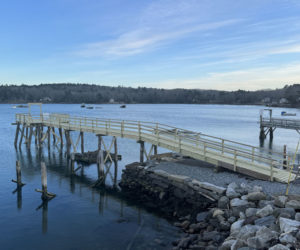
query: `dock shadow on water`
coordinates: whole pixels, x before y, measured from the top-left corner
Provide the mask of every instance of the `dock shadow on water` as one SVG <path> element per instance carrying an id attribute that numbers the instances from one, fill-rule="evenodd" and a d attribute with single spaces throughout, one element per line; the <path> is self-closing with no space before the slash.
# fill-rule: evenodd
<path id="1" fill-rule="evenodd" d="M 22 176 L 27 185 L 22 188 L 17 188 L 8 200 L 17 198 L 16 206 L 9 202 L 9 210 L 6 210 L 7 220 L 2 221 L 4 226 L 0 230 L 2 246 L 6 246 L 10 249 L 19 249 L 22 245 L 22 249 L 37 249 L 41 246 L 46 249 L 164 249 L 171 246 L 171 242 L 178 237 L 179 232 L 172 224 L 164 219 L 156 212 L 152 212 L 143 208 L 133 200 L 128 200 L 122 195 L 118 186 L 118 162 L 107 162 L 103 167 L 100 183 L 98 177 L 97 164 L 87 165 L 76 163 L 72 172 L 71 158 L 67 158 L 62 148 L 52 145 L 49 149 L 45 147 L 39 148 L 34 146 L 30 150 L 24 147 L 15 151 L 15 158 L 21 162 Z M 33 190 L 41 187 L 41 160 L 47 165 L 48 189 L 58 195 L 55 199 L 42 201 L 40 194 Z M 21 237 L 18 241 L 13 240 L 14 237 Z M 13 208 L 18 207 L 16 212 Z"/>

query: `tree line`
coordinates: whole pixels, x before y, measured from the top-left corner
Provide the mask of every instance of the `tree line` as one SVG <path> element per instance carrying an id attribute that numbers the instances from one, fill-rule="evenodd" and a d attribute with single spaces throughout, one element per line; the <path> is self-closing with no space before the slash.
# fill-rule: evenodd
<path id="1" fill-rule="evenodd" d="M 55 83 L 51 84 L 29 85 L 0 85 L 0 103 L 22 103 L 35 102 L 64 103 L 84 103 L 97 104 L 113 102 L 118 103 L 167 103 L 190 104 L 261 104 L 264 99 L 269 98 L 271 103 L 273 100 L 278 102 L 282 98 L 286 98 L 292 106 L 298 106 L 300 93 L 300 84 L 286 85 L 284 88 L 271 90 L 246 91 L 242 90 L 232 91 L 205 90 L 197 89 L 164 89 L 140 87 L 136 88 L 119 86 L 117 87 L 103 86 L 88 84 Z"/>

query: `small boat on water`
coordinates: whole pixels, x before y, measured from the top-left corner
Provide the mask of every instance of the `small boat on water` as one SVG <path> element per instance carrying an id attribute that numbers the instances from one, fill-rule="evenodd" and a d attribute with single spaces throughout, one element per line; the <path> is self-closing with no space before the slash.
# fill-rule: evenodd
<path id="1" fill-rule="evenodd" d="M 85 108 L 85 104 L 83 102 L 81 105 L 81 108 Z"/>
<path id="2" fill-rule="evenodd" d="M 94 109 L 94 107 L 93 106 L 90 106 L 86 107 L 86 109 Z"/>
<path id="3" fill-rule="evenodd" d="M 28 105 L 20 104 L 15 107 L 17 108 L 28 108 Z"/>
<path id="4" fill-rule="evenodd" d="M 124 104 L 119 107 L 121 108 L 126 108 L 126 105 Z"/>
<path id="5" fill-rule="evenodd" d="M 296 113 L 287 113 L 286 111 L 282 111 L 281 114 L 281 116 L 296 116 Z"/>

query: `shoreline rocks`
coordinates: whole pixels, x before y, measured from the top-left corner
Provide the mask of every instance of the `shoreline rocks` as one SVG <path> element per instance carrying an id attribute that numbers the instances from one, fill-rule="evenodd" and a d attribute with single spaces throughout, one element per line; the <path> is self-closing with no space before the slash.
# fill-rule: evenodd
<path id="1" fill-rule="evenodd" d="M 136 163 L 125 166 L 120 184 L 122 191 L 139 199 L 145 203 L 155 205 L 165 214 L 179 221 L 173 224 L 186 233 L 183 238 L 173 242 L 173 249 L 219 249 L 224 250 L 231 249 L 300 249 L 300 201 L 283 196 L 274 197 L 264 193 L 261 187 L 243 184 L 230 183 L 226 188 L 205 182 L 196 181 L 189 177 L 169 174 L 161 170 L 153 170 L 149 167 Z"/>

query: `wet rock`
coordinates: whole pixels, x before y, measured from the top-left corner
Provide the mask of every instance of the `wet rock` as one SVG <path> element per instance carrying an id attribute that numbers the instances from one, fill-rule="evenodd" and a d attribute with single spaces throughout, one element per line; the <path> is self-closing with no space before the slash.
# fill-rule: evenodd
<path id="1" fill-rule="evenodd" d="M 295 220 L 300 221 L 300 213 L 296 213 L 295 216 Z"/>
<path id="2" fill-rule="evenodd" d="M 257 201 L 264 200 L 266 199 L 266 195 L 264 193 L 260 192 L 251 192 L 253 193 L 249 193 L 247 196 L 247 200 L 250 201 Z"/>
<path id="3" fill-rule="evenodd" d="M 281 207 L 279 216 L 282 217 L 292 219 L 294 219 L 296 213 L 294 208 L 282 208 Z"/>
<path id="4" fill-rule="evenodd" d="M 215 241 L 216 238 L 219 238 L 220 234 L 219 232 L 215 231 L 207 232 L 206 230 L 203 234 L 202 240 L 205 241 Z"/>
<path id="5" fill-rule="evenodd" d="M 280 217 L 279 220 L 280 229 L 281 233 L 297 232 L 298 231 L 300 226 L 300 222 L 295 220 L 292 220 Z"/>
<path id="6" fill-rule="evenodd" d="M 279 241 L 284 244 L 295 244 L 297 241 L 297 239 L 290 234 L 283 234 L 283 235 L 279 237 Z"/>
<path id="7" fill-rule="evenodd" d="M 284 196 L 279 196 L 275 198 L 274 205 L 281 208 L 285 207 L 285 205 L 288 199 L 288 197 Z"/>
<path id="8" fill-rule="evenodd" d="M 300 242 L 300 230 L 299 230 L 296 235 L 297 240 Z"/>
<path id="9" fill-rule="evenodd" d="M 246 217 L 250 217 L 256 215 L 256 213 L 258 209 L 254 208 L 247 208 L 245 211 L 245 213 Z"/>
<path id="10" fill-rule="evenodd" d="M 260 218 L 268 216 L 272 214 L 273 213 L 273 209 L 271 205 L 268 205 L 263 208 L 257 211 L 256 216 L 260 217 Z"/>
<path id="11" fill-rule="evenodd" d="M 231 227 L 231 224 L 227 221 L 222 221 L 222 223 L 221 221 L 219 225 L 220 229 L 220 230 L 225 231 L 229 231 Z"/>
<path id="12" fill-rule="evenodd" d="M 218 208 L 224 209 L 228 209 L 229 205 L 229 198 L 226 196 L 222 196 L 218 201 Z"/>
<path id="13" fill-rule="evenodd" d="M 264 226 L 268 227 L 271 226 L 271 225 L 276 223 L 276 218 L 272 215 L 271 215 L 261 218 L 255 220 L 254 223 L 256 225 L 260 226 Z"/>
<path id="14" fill-rule="evenodd" d="M 281 244 L 276 244 L 278 245 L 274 245 L 274 246 L 269 248 L 269 250 L 289 250 L 290 248 Z"/>
<path id="15" fill-rule="evenodd" d="M 236 192 L 235 188 L 236 190 L 238 187 L 238 185 L 234 182 L 232 183 L 230 183 L 227 188 L 226 192 L 226 196 L 231 199 L 234 198 L 236 198 L 240 196 L 241 195 L 237 192 Z"/>
<path id="16" fill-rule="evenodd" d="M 187 229 L 190 224 L 191 223 L 187 220 L 186 220 L 182 222 L 180 226 L 185 229 Z"/>
<path id="17" fill-rule="evenodd" d="M 236 250 L 236 249 L 240 249 L 242 247 L 246 245 L 245 242 L 240 239 L 237 238 L 236 240 L 231 247 L 231 249 Z"/>
<path id="18" fill-rule="evenodd" d="M 197 222 L 204 222 L 207 218 L 208 220 L 208 217 L 210 213 L 207 211 L 199 213 L 198 213 L 196 218 Z"/>
<path id="19" fill-rule="evenodd" d="M 246 225 L 242 227 L 239 232 L 237 236 L 237 239 L 239 239 L 243 241 L 245 243 L 246 243 L 248 238 L 255 236 L 257 231 L 260 229 L 260 226 L 252 225 Z"/>

